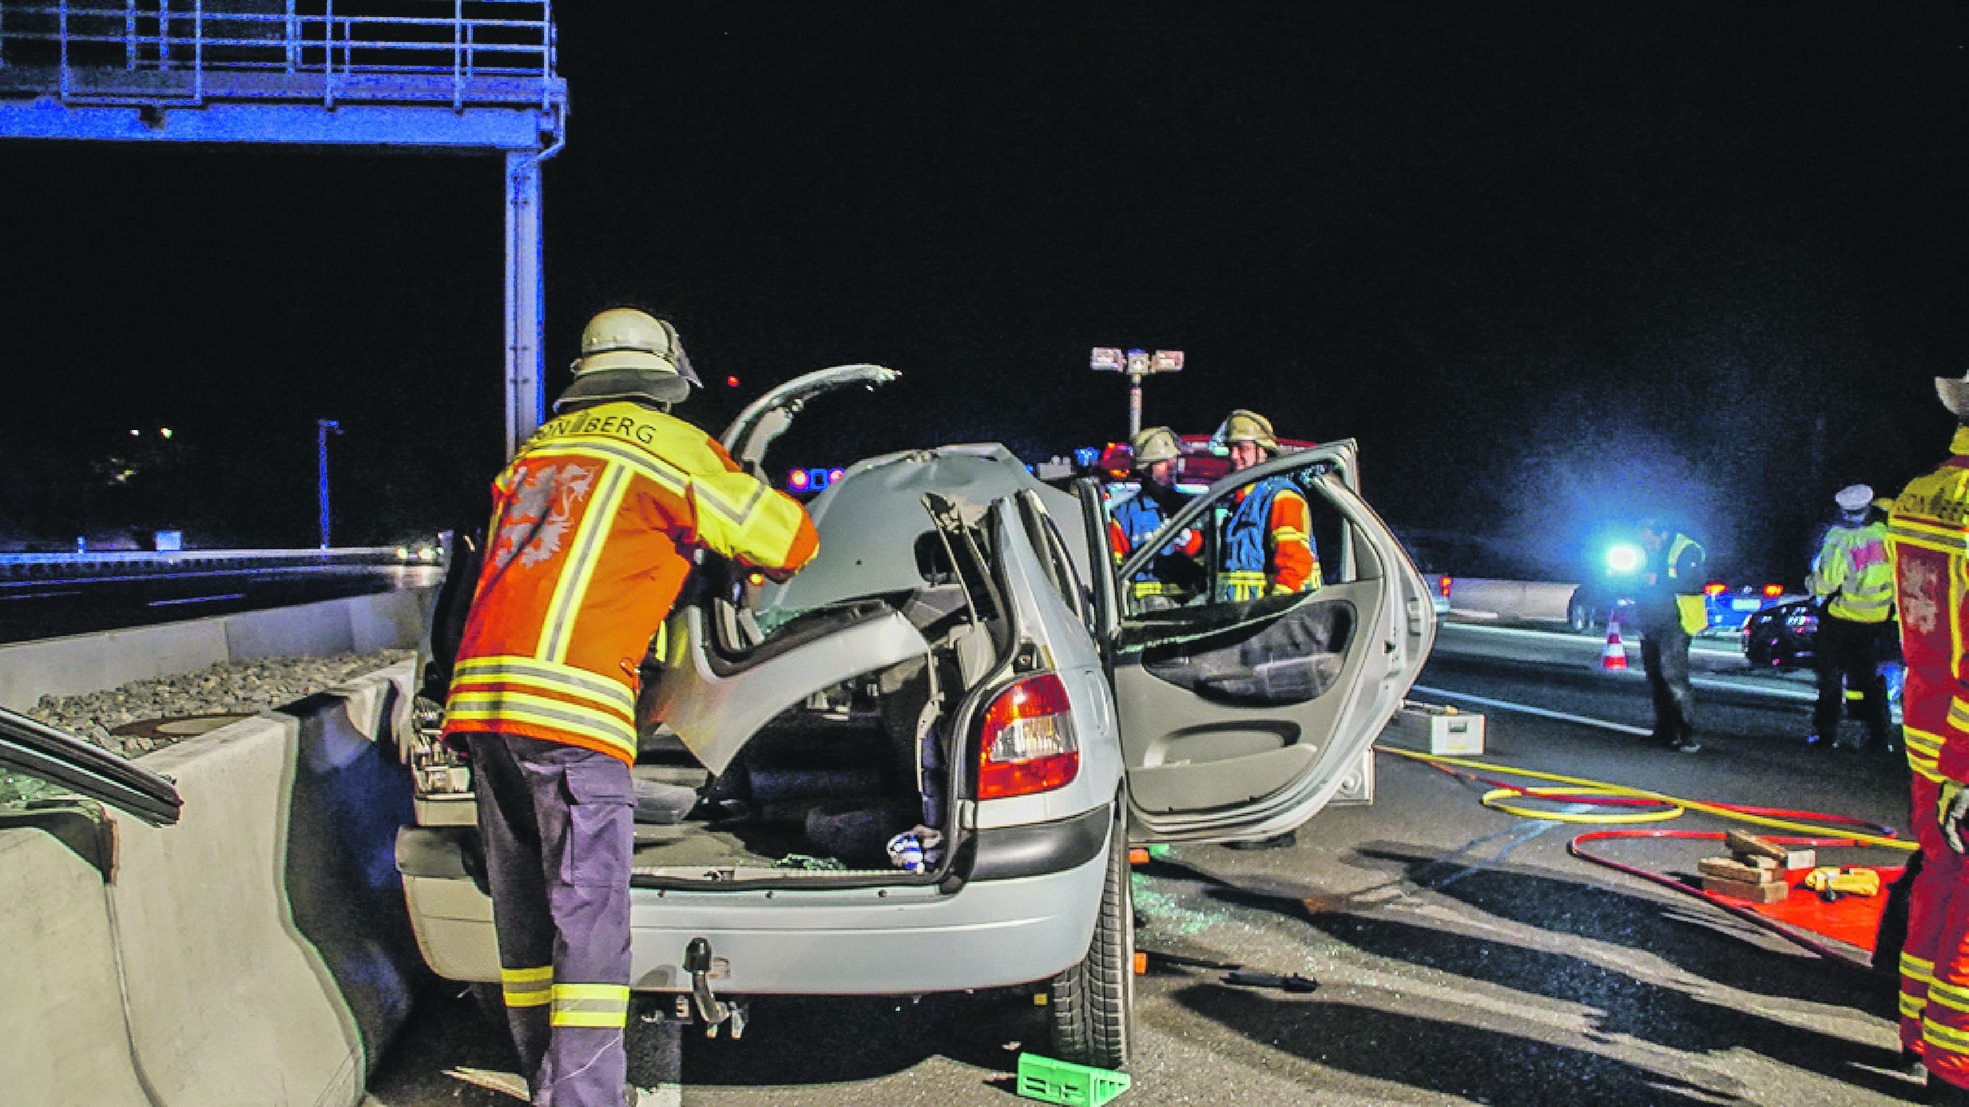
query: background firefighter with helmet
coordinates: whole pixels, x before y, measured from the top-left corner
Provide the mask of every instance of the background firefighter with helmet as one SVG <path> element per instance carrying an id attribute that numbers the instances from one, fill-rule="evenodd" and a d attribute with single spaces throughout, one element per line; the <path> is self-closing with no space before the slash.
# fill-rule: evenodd
<path id="1" fill-rule="evenodd" d="M 1167 427 L 1151 427 L 1138 432 L 1130 441 L 1133 465 L 1140 479 L 1140 490 L 1111 509 L 1108 527 L 1110 547 L 1118 565 L 1192 498 L 1175 487 L 1175 462 L 1181 452 L 1176 434 Z M 1203 570 L 1198 558 L 1203 549 L 1203 535 L 1192 527 L 1174 539 L 1128 582 L 1136 611 L 1155 606 L 1180 606 L 1194 596 L 1203 584 Z"/>
<path id="2" fill-rule="evenodd" d="M 1221 602 L 1243 602 L 1267 596 L 1308 591 L 1321 587 L 1321 568 L 1313 550 L 1309 507 L 1303 495 L 1286 478 L 1272 477 L 1236 492 L 1230 514 L 1221 527 L 1216 599 Z M 1246 409 L 1236 409 L 1227 418 L 1214 436 L 1228 445 L 1234 472 L 1248 469 L 1277 454 L 1278 448 L 1269 419 Z"/>
<path id="3" fill-rule="evenodd" d="M 1873 490 L 1866 484 L 1853 484 L 1834 495 L 1840 518 L 1827 530 L 1806 581 L 1807 590 L 1824 601 L 1815 653 L 1818 696 L 1814 714 L 1814 730 L 1807 742 L 1819 748 L 1898 751 L 1891 733 L 1887 685 L 1880 666 L 1883 634 L 1892 626 L 1894 580 L 1887 556 L 1885 519 L 1873 508 Z M 1858 704 L 1866 736 L 1859 744 L 1843 741 L 1839 732 L 1847 704 Z"/>
<path id="4" fill-rule="evenodd" d="M 536 1105 L 621 1105 L 627 1088 L 624 1037 L 630 966 L 629 896 L 640 665 L 693 567 L 692 553 L 702 548 L 782 580 L 816 553 L 815 527 L 798 502 L 744 473 L 715 441 L 667 411 L 697 383 L 673 326 L 639 311 L 617 308 L 596 314 L 584 331 L 572 382 L 554 403 L 555 415 L 524 444 L 493 483 L 493 508 L 480 575 L 454 665 L 443 725 L 447 743 L 468 748 L 485 850 L 509 1026 Z"/>
<path id="5" fill-rule="evenodd" d="M 1909 895 L 1907 932 L 1900 958 L 1900 1039 L 1904 1054 L 1919 1054 L 1931 1078 L 1932 1103 L 1969 1104 L 1969 857 L 1969 688 L 1969 671 L 1965 671 L 1964 635 L 1969 632 L 1969 378 L 1936 378 L 1937 393 L 1958 422 L 1948 457 L 1937 470 L 1912 480 L 1893 503 L 1888 524 L 1888 552 L 1893 569 L 1906 674 L 1903 690 L 1903 737 L 1911 778 L 1911 820 L 1920 849 L 1919 864 Z"/>

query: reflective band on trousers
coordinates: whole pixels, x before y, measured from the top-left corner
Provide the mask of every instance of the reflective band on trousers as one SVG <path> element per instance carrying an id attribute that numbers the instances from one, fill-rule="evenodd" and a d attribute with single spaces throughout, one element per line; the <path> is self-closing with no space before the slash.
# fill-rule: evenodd
<path id="1" fill-rule="evenodd" d="M 553 967 L 549 965 L 532 968 L 513 969 L 509 968 L 502 969 L 502 982 L 505 1005 L 509 1007 L 529 1007 L 545 1005 L 551 1001 Z"/>
<path id="2" fill-rule="evenodd" d="M 621 1028 L 625 1026 L 630 990 L 626 985 L 595 984 L 554 984 L 552 990 L 552 1009 L 550 1023 L 554 1026 L 605 1028 Z"/>

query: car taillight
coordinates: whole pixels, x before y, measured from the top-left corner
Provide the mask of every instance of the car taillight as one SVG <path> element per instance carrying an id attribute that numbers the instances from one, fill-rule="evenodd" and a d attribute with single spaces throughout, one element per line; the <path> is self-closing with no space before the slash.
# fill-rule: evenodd
<path id="1" fill-rule="evenodd" d="M 1728 586 L 1724 582 L 1716 581 L 1705 583 L 1704 590 L 1705 595 L 1710 596 L 1715 596 L 1720 595 L 1728 590 Z"/>
<path id="2" fill-rule="evenodd" d="M 1452 580 L 1451 576 L 1447 575 L 1442 575 L 1439 579 L 1438 585 L 1439 593 L 1443 598 L 1449 598 L 1451 594 Z"/>
<path id="3" fill-rule="evenodd" d="M 999 694 L 986 709 L 982 731 L 977 795 L 980 800 L 1041 793 L 1065 786 L 1077 776 L 1080 760 L 1066 689 L 1056 674 L 1044 673 L 1021 679 Z"/>
<path id="4" fill-rule="evenodd" d="M 1763 586 L 1762 593 L 1765 597 L 1774 598 L 1781 596 L 1784 590 L 1781 584 L 1772 583 Z"/>

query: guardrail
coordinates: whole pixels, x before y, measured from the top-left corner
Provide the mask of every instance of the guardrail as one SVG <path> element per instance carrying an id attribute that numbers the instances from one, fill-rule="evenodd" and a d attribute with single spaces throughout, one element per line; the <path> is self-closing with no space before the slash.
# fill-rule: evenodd
<path id="1" fill-rule="evenodd" d="M 192 550 L 159 552 L 137 551 L 88 551 L 68 553 L 0 553 L 0 579 L 60 580 L 204 570 L 356 565 L 434 564 L 436 555 L 419 557 L 416 550 L 402 547 L 367 547 L 318 550 Z"/>

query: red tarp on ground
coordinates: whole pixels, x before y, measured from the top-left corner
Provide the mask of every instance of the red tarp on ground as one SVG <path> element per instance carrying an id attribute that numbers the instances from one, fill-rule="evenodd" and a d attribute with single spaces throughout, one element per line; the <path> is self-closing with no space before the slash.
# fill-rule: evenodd
<path id="1" fill-rule="evenodd" d="M 1832 903 L 1824 902 L 1816 892 L 1799 886 L 1811 869 L 1791 870 L 1785 875 L 1793 890 L 1786 899 L 1770 904 L 1758 904 L 1732 896 L 1704 891 L 1706 897 L 1737 908 L 1750 910 L 1793 927 L 1870 952 L 1874 949 L 1876 935 L 1889 887 L 1903 873 L 1903 867 L 1844 866 L 1848 868 L 1871 868 L 1880 875 L 1881 894 L 1873 896 L 1844 895 Z"/>

